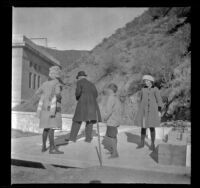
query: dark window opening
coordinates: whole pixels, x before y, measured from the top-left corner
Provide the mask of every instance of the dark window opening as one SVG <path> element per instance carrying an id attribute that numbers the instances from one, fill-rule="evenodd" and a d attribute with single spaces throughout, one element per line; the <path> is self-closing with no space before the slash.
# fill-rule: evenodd
<path id="1" fill-rule="evenodd" d="M 35 87 L 36 85 L 36 74 L 34 74 L 33 85 L 33 89 L 37 88 Z"/>
<path id="2" fill-rule="evenodd" d="M 29 74 L 29 88 L 31 88 L 32 75 L 31 71 Z"/>
<path id="3" fill-rule="evenodd" d="M 40 76 L 38 76 L 38 89 L 40 86 Z"/>
<path id="4" fill-rule="evenodd" d="M 33 65 L 32 61 L 29 62 L 29 67 L 32 67 Z"/>

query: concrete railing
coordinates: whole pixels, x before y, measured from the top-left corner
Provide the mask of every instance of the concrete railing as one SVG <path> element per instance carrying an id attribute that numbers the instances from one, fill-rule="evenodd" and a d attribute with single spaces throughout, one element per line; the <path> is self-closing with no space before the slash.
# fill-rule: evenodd
<path id="1" fill-rule="evenodd" d="M 42 133 L 42 129 L 39 128 L 39 120 L 36 116 L 36 113 L 34 112 L 24 112 L 12 111 L 12 128 L 15 129 L 22 130 L 20 131 L 27 132 Z M 70 129 L 71 128 L 73 115 L 71 114 L 62 114 L 62 131 L 69 131 Z"/>

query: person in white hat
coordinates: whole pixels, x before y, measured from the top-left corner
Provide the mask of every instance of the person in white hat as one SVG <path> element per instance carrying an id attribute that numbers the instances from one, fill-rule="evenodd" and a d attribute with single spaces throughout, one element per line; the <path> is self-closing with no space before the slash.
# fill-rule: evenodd
<path id="1" fill-rule="evenodd" d="M 43 128 L 42 141 L 42 152 L 48 151 L 47 150 L 46 144 L 47 138 L 49 135 L 50 146 L 49 153 L 52 154 L 63 154 L 64 152 L 58 150 L 54 143 L 54 130 L 56 129 L 60 129 L 62 128 L 61 109 L 61 98 L 62 84 L 60 81 L 61 71 L 59 67 L 58 66 L 54 66 L 49 68 L 49 80 L 43 83 L 40 87 L 36 92 L 36 95 L 40 96 L 40 99 L 37 110 L 37 114 L 40 120 L 39 125 L 40 128 Z"/>
<path id="2" fill-rule="evenodd" d="M 150 127 L 151 139 L 151 144 L 150 149 L 154 151 L 155 149 L 155 127 L 159 127 L 160 125 L 161 110 L 163 106 L 162 99 L 159 91 L 157 87 L 154 86 L 154 78 L 150 75 L 145 75 L 142 77 L 142 81 L 143 79 L 145 85 L 139 93 L 139 101 L 138 110 L 136 115 L 135 122 L 136 125 L 141 127 L 141 142 L 138 146 L 137 148 L 143 148 L 144 146 L 146 133 L 146 129 Z"/>

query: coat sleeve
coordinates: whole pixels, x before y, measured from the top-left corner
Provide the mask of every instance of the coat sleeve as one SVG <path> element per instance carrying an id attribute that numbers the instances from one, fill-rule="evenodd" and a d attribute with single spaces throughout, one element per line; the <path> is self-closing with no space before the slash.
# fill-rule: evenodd
<path id="1" fill-rule="evenodd" d="M 94 95 L 96 99 L 98 96 L 98 92 L 94 84 L 95 91 L 94 89 Z"/>
<path id="2" fill-rule="evenodd" d="M 143 89 L 138 92 L 138 97 L 137 101 L 140 102 L 142 101 L 142 97 Z"/>
<path id="3" fill-rule="evenodd" d="M 113 109 L 115 105 L 115 98 L 112 98 L 108 99 L 105 112 L 105 120 L 107 121 L 112 114 L 113 113 Z"/>
<path id="4" fill-rule="evenodd" d="M 35 95 L 40 96 L 42 95 L 43 91 L 43 84 L 36 90 Z"/>
<path id="5" fill-rule="evenodd" d="M 158 107 L 163 108 L 163 104 L 160 92 L 158 88 L 155 88 L 155 95 L 156 101 L 158 105 Z"/>
<path id="6" fill-rule="evenodd" d="M 76 89 L 75 94 L 76 100 L 80 100 L 79 99 L 81 95 L 82 89 L 80 82 L 78 80 Z"/>
<path id="7" fill-rule="evenodd" d="M 55 96 L 56 94 L 57 101 L 61 103 L 61 97 L 62 99 L 61 94 L 61 86 L 62 88 L 61 84 L 57 84 L 55 88 Z"/>

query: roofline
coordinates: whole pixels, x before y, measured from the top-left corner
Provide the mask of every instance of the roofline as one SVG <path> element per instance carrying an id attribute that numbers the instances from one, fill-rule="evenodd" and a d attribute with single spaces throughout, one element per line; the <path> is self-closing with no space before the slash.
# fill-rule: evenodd
<path id="1" fill-rule="evenodd" d="M 44 59 L 45 59 L 49 62 L 60 67 L 61 67 L 60 62 L 56 59 L 50 54 L 44 50 L 39 46 L 34 43 L 29 39 L 23 35 L 14 35 L 13 38 L 12 43 L 12 47 L 26 47 L 30 50 L 34 52 Z"/>

